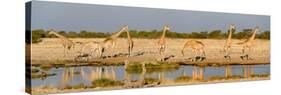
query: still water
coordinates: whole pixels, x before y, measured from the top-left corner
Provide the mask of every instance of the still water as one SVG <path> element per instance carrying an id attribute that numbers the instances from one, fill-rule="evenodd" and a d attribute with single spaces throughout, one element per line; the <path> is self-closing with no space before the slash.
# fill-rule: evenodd
<path id="1" fill-rule="evenodd" d="M 168 80 L 173 81 L 182 76 L 188 76 L 192 78 L 196 78 L 202 81 L 206 81 L 214 77 L 224 77 L 239 76 L 244 78 L 248 77 L 252 75 L 269 75 L 270 73 L 270 65 L 268 64 L 266 65 L 230 65 L 215 67 L 202 67 L 187 65 L 182 65 L 178 68 L 174 70 L 161 71 L 136 73 L 130 73 L 130 74 L 125 70 L 124 66 L 91 66 L 69 67 L 51 68 L 47 70 L 37 68 L 41 71 L 37 73 L 43 72 L 56 74 L 56 75 L 43 78 L 32 78 L 32 87 L 35 87 L 50 86 L 59 88 L 67 85 L 69 86 L 82 84 L 87 86 L 91 86 L 92 85 L 92 81 L 95 80 L 102 78 L 106 78 L 114 80 L 123 81 L 130 76 L 130 80 L 136 81 L 141 79 L 141 76 L 144 76 L 146 78 L 152 78 L 160 80 Z"/>

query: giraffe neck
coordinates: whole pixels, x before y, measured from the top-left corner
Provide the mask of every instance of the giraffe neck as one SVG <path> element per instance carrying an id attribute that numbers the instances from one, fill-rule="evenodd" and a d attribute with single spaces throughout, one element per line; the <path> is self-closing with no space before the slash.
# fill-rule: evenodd
<path id="1" fill-rule="evenodd" d="M 251 36 L 249 40 L 251 41 L 255 39 L 256 34 L 257 30 L 255 30 Z"/>
<path id="2" fill-rule="evenodd" d="M 161 38 L 164 39 L 166 34 L 166 29 L 164 27 L 163 32 Z"/>
<path id="3" fill-rule="evenodd" d="M 118 38 L 124 30 L 125 29 L 121 29 L 120 31 L 112 35 L 110 38 L 114 39 L 114 40 Z"/>
<path id="4" fill-rule="evenodd" d="M 130 31 L 125 31 L 127 32 L 127 36 L 128 40 L 132 40 L 131 39 L 129 32 Z"/>
<path id="5" fill-rule="evenodd" d="M 234 32 L 230 29 L 228 37 L 228 41 L 230 41 L 232 37 L 232 32 Z"/>
<path id="6" fill-rule="evenodd" d="M 64 39 L 68 39 L 67 38 L 55 32 L 53 32 L 53 34 L 61 39 L 66 40 Z"/>

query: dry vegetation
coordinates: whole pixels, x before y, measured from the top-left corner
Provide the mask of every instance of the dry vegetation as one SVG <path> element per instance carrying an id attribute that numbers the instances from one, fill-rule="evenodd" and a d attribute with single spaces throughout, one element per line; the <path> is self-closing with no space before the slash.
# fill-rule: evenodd
<path id="1" fill-rule="evenodd" d="M 240 40 L 234 39 L 233 46 L 232 55 L 231 53 L 232 60 L 226 60 L 222 57 L 224 56 L 223 47 L 226 40 L 210 39 L 196 39 L 202 41 L 205 45 L 206 55 L 207 59 L 202 62 L 205 63 L 223 63 L 221 64 L 230 63 L 270 63 L 270 40 L 266 40 L 256 39 L 250 56 L 254 60 L 242 61 L 240 58 L 242 46 L 234 43 L 242 42 L 244 40 Z M 79 55 L 78 50 L 80 50 L 81 45 L 75 45 L 75 49 L 69 52 L 69 53 L 65 58 L 63 55 L 63 47 L 59 42 L 59 38 L 43 38 L 41 43 L 32 44 L 32 50 L 31 48 L 32 54 L 32 63 L 36 64 L 40 64 L 46 61 L 51 62 L 55 60 L 61 62 L 61 60 L 72 60 Z M 143 55 L 135 56 L 129 58 L 125 57 L 119 57 L 103 59 L 92 58 L 91 61 L 102 61 L 106 63 L 117 63 L 124 62 L 127 58 L 131 62 L 136 62 L 151 61 L 155 62 L 159 60 L 160 56 L 157 47 L 157 43 L 158 39 L 133 39 L 135 44 L 132 54 L 143 53 Z M 166 57 L 173 56 L 175 57 L 170 57 L 166 62 L 181 62 L 189 64 L 193 62 L 186 62 L 188 58 L 192 56 L 190 49 L 187 50 L 185 56 L 182 56 L 180 52 L 183 46 L 184 42 L 189 39 L 167 39 L 167 48 L 165 52 Z M 127 40 L 124 38 L 120 38 L 117 42 L 115 50 L 115 54 L 127 53 Z M 72 38 L 71 40 L 75 42 L 101 41 L 104 39 L 102 38 Z M 110 49 L 104 55 L 110 55 Z"/>

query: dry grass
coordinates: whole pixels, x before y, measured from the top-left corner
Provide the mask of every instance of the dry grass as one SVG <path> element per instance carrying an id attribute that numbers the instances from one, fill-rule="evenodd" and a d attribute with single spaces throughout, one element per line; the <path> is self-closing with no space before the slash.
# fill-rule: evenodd
<path id="1" fill-rule="evenodd" d="M 229 63 L 270 63 L 270 40 L 264 40 L 256 39 L 250 56 L 254 60 L 242 61 L 240 58 L 242 46 L 234 43 L 242 42 L 239 40 L 233 40 L 233 48 L 231 57 L 233 57 L 231 61 L 224 59 L 223 47 L 226 40 L 208 39 L 196 39 L 202 41 L 205 45 L 206 55 L 207 59 L 202 63 L 224 63 L 222 64 Z M 66 57 L 63 56 L 63 46 L 59 43 L 59 39 L 55 38 L 46 38 L 40 43 L 32 44 L 32 55 L 31 55 L 33 62 L 37 61 L 52 60 L 73 60 L 78 54 L 78 50 L 80 50 L 81 45 L 76 45 L 74 50 L 68 53 Z M 145 53 L 143 55 L 131 57 L 129 60 L 131 62 L 158 61 L 160 57 L 157 47 L 157 43 L 158 39 L 133 39 L 135 44 L 133 51 L 133 53 L 141 52 Z M 186 55 L 184 56 L 181 55 L 180 50 L 182 49 L 184 42 L 189 39 L 171 39 L 167 38 L 167 48 L 165 54 L 167 57 L 172 55 L 176 56 L 167 60 L 167 62 L 185 62 L 187 58 L 192 57 L 190 49 L 186 51 Z M 117 42 L 114 54 L 123 53 L 127 53 L 127 39 L 120 38 Z M 118 57 L 114 58 L 102 59 L 93 58 L 90 60 L 101 61 L 106 63 L 117 62 L 125 62 L 123 61 L 129 58 L 123 57 Z M 91 38 L 75 38 L 71 41 L 77 42 L 100 41 L 104 40 L 102 38 L 97 39 Z M 110 55 L 111 50 L 105 51 L 105 55 Z"/>

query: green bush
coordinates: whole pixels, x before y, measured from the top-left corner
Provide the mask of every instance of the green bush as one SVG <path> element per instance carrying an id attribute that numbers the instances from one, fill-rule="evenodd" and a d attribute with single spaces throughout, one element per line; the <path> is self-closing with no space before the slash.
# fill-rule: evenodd
<path id="1" fill-rule="evenodd" d="M 36 30 L 33 30 L 32 33 L 32 43 L 37 43 L 43 41 L 40 39 L 47 36 L 44 35 L 46 35 L 44 30 L 40 29 Z"/>
<path id="2" fill-rule="evenodd" d="M 261 35 L 260 33 L 258 38 L 263 39 L 270 39 L 270 31 L 264 31 L 266 32 L 262 32 Z"/>
<path id="3" fill-rule="evenodd" d="M 162 62 L 164 63 L 155 64 L 149 63 L 145 64 L 146 72 L 147 73 L 160 72 L 169 71 L 173 71 L 179 69 L 180 65 L 178 64 L 170 63 Z M 138 63 L 131 63 L 133 64 L 129 64 L 126 70 L 127 73 L 135 73 L 137 74 L 142 73 L 142 64 Z"/>
<path id="4" fill-rule="evenodd" d="M 189 76 L 180 76 L 176 78 L 175 81 L 176 82 L 187 82 L 193 79 Z"/>
<path id="5" fill-rule="evenodd" d="M 210 32 L 206 31 L 186 33 L 176 32 L 170 31 L 166 33 L 166 37 L 171 38 L 187 38 L 206 39 L 223 39 L 227 37 L 228 33 L 224 32 L 220 30 L 214 30 Z M 112 33 L 106 32 L 100 32 L 90 31 L 82 30 L 84 31 L 76 32 L 71 31 L 69 32 L 63 31 L 59 31 L 58 33 L 67 37 L 72 38 L 103 38 L 108 37 L 113 34 Z M 144 30 L 139 31 L 137 30 L 129 30 L 132 38 L 138 38 L 155 39 L 160 38 L 162 34 L 162 30 L 160 30 L 160 31 L 155 29 L 150 31 Z M 37 29 L 32 31 L 32 42 L 35 43 L 42 41 L 41 38 L 52 38 L 56 36 L 52 35 L 47 35 L 48 31 L 45 31 L 41 29 Z M 235 39 L 245 39 L 250 37 L 252 33 L 252 29 L 245 29 L 241 32 L 235 32 L 232 37 Z M 257 38 L 264 39 L 270 39 L 270 31 L 266 31 L 256 35 Z M 119 36 L 122 38 L 127 38 L 127 36 L 126 32 L 124 32 Z"/>
<path id="6" fill-rule="evenodd" d="M 219 39 L 225 38 L 224 37 L 224 32 L 223 34 L 221 30 L 215 30 L 213 31 L 208 34 L 208 38 Z"/>
<path id="7" fill-rule="evenodd" d="M 124 84 L 120 81 L 116 81 L 104 78 L 102 78 L 100 79 L 95 80 L 91 83 L 96 87 L 109 87 L 112 86 L 110 87 L 115 86 L 120 86 Z"/>

